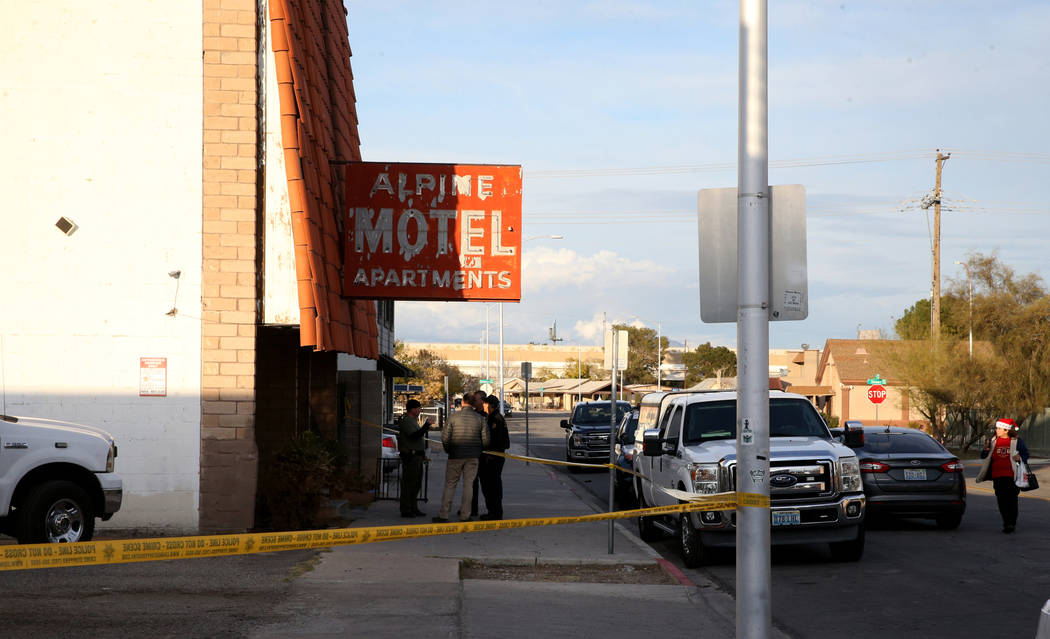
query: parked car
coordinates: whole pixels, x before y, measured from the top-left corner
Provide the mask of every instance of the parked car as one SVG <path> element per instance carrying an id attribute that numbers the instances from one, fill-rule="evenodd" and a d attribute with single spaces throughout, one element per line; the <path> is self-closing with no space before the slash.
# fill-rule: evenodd
<path id="1" fill-rule="evenodd" d="M 589 401 L 576 404 L 570 419 L 561 421 L 561 427 L 566 430 L 566 460 L 571 462 L 592 463 L 608 463 L 610 456 L 611 407 L 609 401 Z M 628 401 L 617 401 L 616 421 L 618 424 L 631 409 Z M 580 467 L 569 466 L 570 472 L 576 472 Z"/>
<path id="2" fill-rule="evenodd" d="M 400 461 L 397 436 L 389 432 L 384 432 L 381 443 L 381 470 L 384 478 L 393 471 L 398 468 Z M 387 425 L 386 430 L 395 429 L 395 425 Z"/>
<path id="3" fill-rule="evenodd" d="M 616 500 L 621 504 L 632 508 L 637 501 L 633 491 L 633 474 L 619 469 L 633 470 L 633 457 L 636 451 L 635 440 L 635 434 L 639 419 L 639 414 L 638 410 L 633 410 L 622 419 L 618 427 L 614 445 L 615 464 L 617 468 L 614 472 L 614 491 Z"/>
<path id="4" fill-rule="evenodd" d="M 864 437 L 862 446 L 855 448 L 859 461 L 864 489 L 869 511 L 873 516 L 881 514 L 934 519 L 940 529 L 954 529 L 960 525 L 966 506 L 966 491 L 962 462 L 933 438 L 922 431 L 910 428 L 879 426 L 862 427 Z M 833 435 L 843 435 L 843 429 L 833 429 Z"/>
<path id="5" fill-rule="evenodd" d="M 511 404 L 505 400 L 502 400 L 503 415 L 508 418 L 512 416 L 513 410 Z"/>

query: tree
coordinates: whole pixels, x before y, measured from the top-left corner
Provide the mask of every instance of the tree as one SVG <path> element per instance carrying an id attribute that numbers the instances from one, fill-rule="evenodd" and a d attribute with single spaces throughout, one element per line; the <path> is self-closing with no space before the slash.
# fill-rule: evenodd
<path id="1" fill-rule="evenodd" d="M 928 298 L 919 300 L 904 312 L 900 318 L 896 320 L 894 327 L 896 333 L 899 338 L 905 340 L 924 340 L 929 338 L 931 325 L 931 303 Z M 953 338 L 967 335 L 968 327 L 968 303 L 965 294 L 961 297 L 953 292 L 942 295 L 941 300 L 941 336 Z"/>
<path id="2" fill-rule="evenodd" d="M 398 341 L 395 344 L 395 357 L 414 372 L 415 376 L 407 378 L 394 378 L 400 383 L 423 385 L 424 390 L 419 399 L 423 402 L 444 400 L 444 381 L 448 376 L 448 388 L 450 396 L 461 394 L 467 390 L 477 388 L 478 384 L 477 378 L 464 374 L 460 369 L 425 349 L 409 353 L 402 342 Z"/>
<path id="3" fill-rule="evenodd" d="M 942 320 L 942 341 L 930 344 L 928 326 L 929 302 L 920 299 L 897 321 L 897 335 L 923 338 L 880 349 L 891 369 L 909 388 L 909 396 L 917 410 L 927 419 L 936 437 L 956 437 L 965 448 L 980 440 L 997 417 L 1011 417 L 1022 421 L 1039 414 L 1050 404 L 1050 297 L 1041 279 L 1033 274 L 1019 276 L 995 255 L 972 254 L 967 261 L 973 285 L 972 329 L 975 341 L 972 356 L 965 338 L 970 328 L 969 284 L 965 279 L 952 281 L 946 299 L 954 300 Z"/>
<path id="4" fill-rule="evenodd" d="M 628 334 L 628 364 L 624 372 L 624 384 L 651 384 L 656 382 L 657 358 L 657 332 L 653 329 L 645 327 L 636 327 L 623 324 L 615 324 L 612 329 L 619 330 L 626 330 Z M 666 349 L 669 343 L 667 337 L 661 337 L 661 348 Z"/>
<path id="5" fill-rule="evenodd" d="M 715 347 L 708 342 L 691 351 L 683 352 L 683 363 L 686 367 L 685 387 L 687 388 L 707 378 L 720 376 L 725 377 L 731 377 L 736 375 L 737 360 L 736 355 L 732 350 L 721 346 Z"/>
<path id="6" fill-rule="evenodd" d="M 564 375 L 566 378 L 597 379 L 599 374 L 599 367 L 593 362 L 581 362 L 577 359 L 573 358 L 566 359 L 566 367 Z"/>

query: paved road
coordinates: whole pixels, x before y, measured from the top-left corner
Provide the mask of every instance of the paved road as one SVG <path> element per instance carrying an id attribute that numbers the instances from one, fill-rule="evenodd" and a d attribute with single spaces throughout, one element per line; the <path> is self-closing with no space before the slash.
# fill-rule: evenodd
<path id="1" fill-rule="evenodd" d="M 987 639 L 991 637 L 1034 637 L 1041 607 L 1050 596 L 1050 501 L 1022 498 L 1018 532 L 1003 536 L 994 497 L 984 491 L 970 490 L 964 523 L 957 531 L 942 531 L 922 520 L 895 520 L 870 527 L 864 557 L 859 563 L 833 563 L 825 546 L 778 548 L 773 552 L 772 593 L 774 624 L 789 636 L 808 639 L 837 634 L 847 627 L 846 635 L 857 639 L 913 636 Z M 564 435 L 557 422 L 566 415 L 547 413 L 530 418 L 530 437 L 534 455 L 564 460 Z M 695 574 L 707 577 L 732 594 L 735 587 L 735 561 L 731 554 L 715 565 L 692 571 L 681 564 L 674 541 L 669 539 L 651 545 L 688 575 Z M 582 485 L 600 506 L 607 503 L 607 477 L 604 470 L 570 474 L 559 467 L 557 471 Z M 512 432 L 523 432 L 523 425 L 512 424 Z"/>
<path id="2" fill-rule="evenodd" d="M 250 628 L 283 621 L 276 605 L 286 598 L 291 588 L 291 576 L 307 567 L 318 551 L 290 551 L 256 555 L 11 572 L 0 572 L 0 636 L 12 639 L 20 638 L 81 637 L 124 639 L 130 637 L 244 637 Z"/>

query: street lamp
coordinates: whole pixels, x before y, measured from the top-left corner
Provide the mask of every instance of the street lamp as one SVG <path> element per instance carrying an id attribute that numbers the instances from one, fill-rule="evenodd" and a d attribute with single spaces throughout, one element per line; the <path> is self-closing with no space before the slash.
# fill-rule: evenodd
<path id="1" fill-rule="evenodd" d="M 971 272 L 968 264 L 956 259 L 955 264 L 963 266 L 966 271 L 968 281 L 969 301 L 969 358 L 972 359 L 973 345 L 972 322 L 973 294 Z"/>

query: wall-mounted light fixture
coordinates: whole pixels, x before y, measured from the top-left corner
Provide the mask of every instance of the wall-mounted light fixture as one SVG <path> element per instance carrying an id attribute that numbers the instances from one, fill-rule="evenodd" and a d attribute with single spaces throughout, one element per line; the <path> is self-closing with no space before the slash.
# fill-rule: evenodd
<path id="1" fill-rule="evenodd" d="M 66 236 L 70 236 L 74 234 L 79 227 L 70 219 L 62 215 L 54 225 Z"/>

